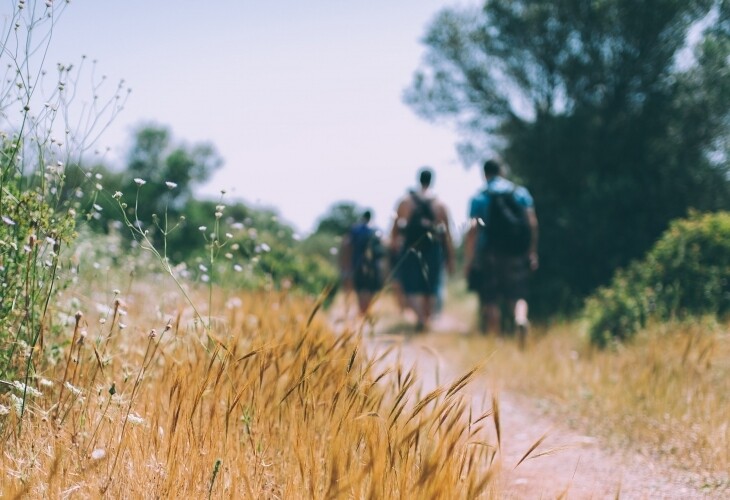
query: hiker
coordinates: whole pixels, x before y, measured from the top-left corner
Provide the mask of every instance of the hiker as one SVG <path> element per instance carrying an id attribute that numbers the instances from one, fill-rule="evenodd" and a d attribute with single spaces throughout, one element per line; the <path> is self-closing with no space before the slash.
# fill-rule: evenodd
<path id="1" fill-rule="evenodd" d="M 450 223 L 447 209 L 430 190 L 434 175 L 432 169 L 425 167 L 418 172 L 419 187 L 410 191 L 398 202 L 395 219 L 391 231 L 391 251 L 398 256 L 398 270 L 397 275 L 408 305 L 416 313 L 416 331 L 423 331 L 428 328 L 442 280 L 444 264 L 451 274 L 454 269 L 454 252 L 450 229 Z"/>
<path id="2" fill-rule="evenodd" d="M 465 268 L 469 289 L 477 293 L 479 298 L 480 326 L 482 333 L 490 332 L 501 333 L 501 301 L 506 301 L 512 313 L 521 348 L 525 341 L 529 329 L 527 295 L 530 272 L 538 268 L 537 244 L 538 240 L 538 224 L 532 196 L 526 188 L 519 186 L 503 177 L 500 163 L 493 158 L 485 162 L 483 168 L 486 185 L 470 201 L 469 213 L 470 225 L 465 240 Z"/>
<path id="3" fill-rule="evenodd" d="M 341 273 L 346 291 L 353 288 L 357 297 L 360 314 L 364 316 L 368 313 L 373 297 L 382 287 L 383 281 L 382 277 L 381 260 L 385 253 L 380 236 L 376 230 L 371 226 L 372 212 L 366 209 L 359 220 L 351 226 L 343 238 L 340 261 Z"/>

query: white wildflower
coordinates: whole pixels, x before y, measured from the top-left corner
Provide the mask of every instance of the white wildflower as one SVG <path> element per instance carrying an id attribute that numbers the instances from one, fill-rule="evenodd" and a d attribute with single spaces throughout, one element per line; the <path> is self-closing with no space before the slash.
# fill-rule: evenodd
<path id="1" fill-rule="evenodd" d="M 12 226 L 13 226 L 16 224 L 13 220 L 8 217 L 3 215 L 2 217 L 2 221 L 6 224 Z"/>
<path id="2" fill-rule="evenodd" d="M 239 264 L 235 264 L 233 267 L 236 272 L 241 272 L 243 271 L 243 267 Z"/>
<path id="3" fill-rule="evenodd" d="M 91 454 L 90 457 L 94 460 L 99 460 L 105 457 L 107 452 L 103 449 L 94 449 Z"/>
<path id="4" fill-rule="evenodd" d="M 168 181 L 164 183 L 166 184 L 166 186 L 170 189 L 174 189 L 177 187 L 177 183 L 171 182 L 172 181 Z"/>
<path id="5" fill-rule="evenodd" d="M 10 399 L 15 410 L 17 414 L 19 414 L 23 411 L 24 403 L 23 398 L 19 397 L 14 394 L 10 394 Z"/>
<path id="6" fill-rule="evenodd" d="M 134 181 L 138 186 L 141 186 L 145 184 L 146 182 L 146 181 L 140 178 L 135 178 Z"/>
<path id="7" fill-rule="evenodd" d="M 81 396 L 83 393 L 83 391 L 77 387 L 76 387 L 69 382 L 67 380 L 64 384 L 64 387 L 76 396 Z"/>
<path id="8" fill-rule="evenodd" d="M 116 191 L 113 196 L 113 198 L 118 200 L 119 199 L 122 197 L 123 193 L 119 191 Z"/>
<path id="9" fill-rule="evenodd" d="M 145 423 L 145 419 L 138 415 L 134 413 L 130 413 L 128 416 L 128 422 L 135 425 L 144 425 Z"/>
<path id="10" fill-rule="evenodd" d="M 234 309 L 242 307 L 243 303 L 243 301 L 238 297 L 231 297 L 226 303 L 226 308 L 230 309 Z"/>
<path id="11" fill-rule="evenodd" d="M 13 381 L 13 385 L 16 390 L 22 394 L 24 393 L 36 397 L 42 396 L 42 393 L 36 389 L 32 387 L 27 385 L 20 381 Z"/>

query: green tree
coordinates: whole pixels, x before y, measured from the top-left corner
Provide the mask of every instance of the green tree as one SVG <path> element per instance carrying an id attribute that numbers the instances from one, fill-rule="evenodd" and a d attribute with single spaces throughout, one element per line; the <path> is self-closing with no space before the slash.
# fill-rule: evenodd
<path id="1" fill-rule="evenodd" d="M 134 133 L 125 168 L 119 172 L 110 171 L 101 164 L 90 170 L 94 176 L 100 175 L 104 192 L 93 192 L 88 202 L 91 208 L 87 216 L 94 229 L 106 231 L 109 225 L 118 223 L 120 203 L 124 209 L 129 220 L 150 231 L 152 240 L 157 245 L 161 246 L 165 240 L 175 248 L 176 254 L 169 256 L 177 261 L 189 255 L 195 247 L 203 246 L 197 228 L 182 224 L 182 217 L 193 197 L 194 188 L 203 183 L 223 164 L 213 145 L 205 143 L 191 145 L 175 142 L 168 127 L 147 124 L 140 126 Z M 177 230 L 166 236 L 163 232 L 181 223 Z M 213 217 L 215 203 L 210 202 L 213 207 L 207 217 Z M 131 238 L 132 233 L 124 231 Z"/>
<path id="2" fill-rule="evenodd" d="M 542 0 L 489 0 L 480 8 L 445 9 L 436 16 L 425 35 L 426 56 L 404 98 L 419 115 L 431 120 L 444 119 L 456 125 L 464 137 L 458 148 L 466 165 L 483 159 L 488 150 L 504 157 L 514 176 L 528 186 L 535 196 L 541 227 L 541 269 L 536 278 L 536 304 L 541 311 L 573 310 L 594 287 L 607 282 L 615 269 L 642 255 L 673 219 L 685 215 L 690 207 L 706 211 L 730 206 L 728 147 L 730 96 L 730 3 L 726 0 Z"/>
<path id="3" fill-rule="evenodd" d="M 163 214 L 166 207 L 176 212 L 192 197 L 193 189 L 207 180 L 222 164 L 222 160 L 212 145 L 208 143 L 195 144 L 191 146 L 180 143 L 173 143 L 171 131 L 167 128 L 155 125 L 143 125 L 134 133 L 133 144 L 129 152 L 125 178 L 125 188 L 136 191 L 137 179 L 145 181 L 146 186 L 144 190 L 140 190 L 139 217 L 148 220 L 152 213 Z"/>
<path id="4" fill-rule="evenodd" d="M 328 210 L 318 221 L 317 227 L 314 234 L 326 233 L 339 236 L 343 235 L 360 217 L 364 209 L 360 208 L 357 204 L 347 201 L 341 201 L 332 205 Z"/>

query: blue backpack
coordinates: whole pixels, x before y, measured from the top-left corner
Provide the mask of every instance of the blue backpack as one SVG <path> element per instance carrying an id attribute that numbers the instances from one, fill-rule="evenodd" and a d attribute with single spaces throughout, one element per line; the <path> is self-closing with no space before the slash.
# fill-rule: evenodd
<path id="1" fill-rule="evenodd" d="M 350 236 L 352 247 L 352 268 L 355 275 L 366 278 L 375 280 L 379 280 L 380 272 L 380 260 L 385 254 L 385 250 L 380 238 L 374 229 L 364 224 L 358 224 L 351 229 Z"/>

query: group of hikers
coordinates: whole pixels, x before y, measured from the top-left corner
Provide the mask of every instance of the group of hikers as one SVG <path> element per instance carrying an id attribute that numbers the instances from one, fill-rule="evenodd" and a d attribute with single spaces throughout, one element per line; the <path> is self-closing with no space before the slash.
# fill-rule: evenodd
<path id="1" fill-rule="evenodd" d="M 434 171 L 427 167 L 418 171 L 418 188 L 409 190 L 398 202 L 395 217 L 386 242 L 371 224 L 372 214 L 368 209 L 344 236 L 340 253 L 340 270 L 345 289 L 356 291 L 360 313 L 367 315 L 374 295 L 384 287 L 386 272 L 402 307 L 410 309 L 416 314 L 416 331 L 427 330 L 432 317 L 441 306 L 446 272 L 454 275 L 456 258 L 447 208 L 432 191 Z M 502 305 L 506 304 L 522 344 L 528 332 L 528 283 L 531 272 L 538 268 L 538 224 L 532 197 L 527 189 L 507 179 L 499 160 L 489 159 L 483 165 L 485 183 L 469 201 L 469 224 L 464 243 L 464 271 L 469 290 L 479 296 L 479 325 L 482 332 L 500 332 L 502 323 Z"/>

